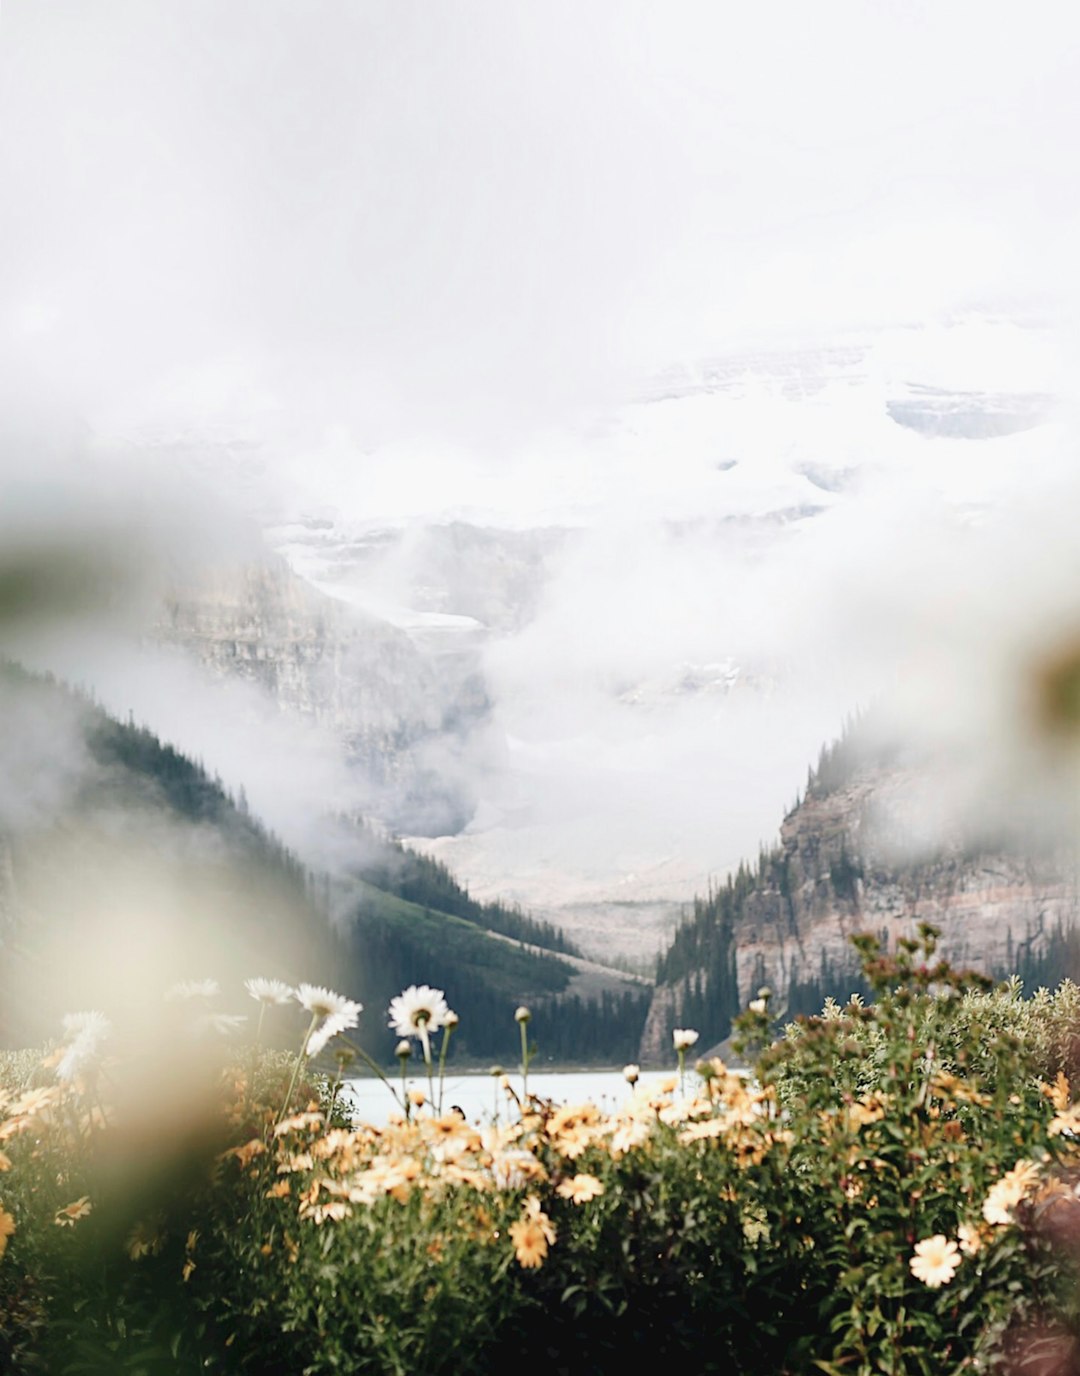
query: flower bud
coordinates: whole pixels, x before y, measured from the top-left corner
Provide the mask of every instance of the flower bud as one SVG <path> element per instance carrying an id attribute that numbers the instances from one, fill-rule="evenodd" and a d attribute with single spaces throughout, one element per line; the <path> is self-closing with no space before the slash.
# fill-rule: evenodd
<path id="1" fill-rule="evenodd" d="M 459 1015 L 454 1010 L 450 1010 L 443 1016 L 443 1026 L 451 1030 L 457 1027 L 460 1021 Z"/>
<path id="2" fill-rule="evenodd" d="M 531 1017 L 531 1012 L 526 1006 L 522 1005 L 517 1008 L 515 1012 L 515 1020 L 520 1024 L 528 1023 Z"/>
<path id="3" fill-rule="evenodd" d="M 398 1043 L 395 1049 L 395 1055 L 403 1061 L 408 1059 L 412 1053 L 412 1048 L 409 1040 L 402 1039 Z"/>
<path id="4" fill-rule="evenodd" d="M 624 1068 L 622 1073 L 625 1080 L 631 1085 L 636 1084 L 640 1076 L 640 1067 L 636 1064 L 627 1064 Z"/>

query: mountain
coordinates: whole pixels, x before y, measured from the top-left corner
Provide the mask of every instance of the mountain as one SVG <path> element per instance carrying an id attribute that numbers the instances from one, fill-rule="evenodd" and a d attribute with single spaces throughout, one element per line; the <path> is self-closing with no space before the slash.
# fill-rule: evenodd
<path id="1" fill-rule="evenodd" d="M 285 711 L 328 728 L 340 740 L 346 760 L 367 781 L 370 811 L 394 829 L 432 835 L 461 828 L 475 805 L 461 781 L 463 774 L 442 766 L 455 751 L 468 753 L 474 734 L 482 733 L 489 707 L 482 682 L 467 656 L 424 655 L 407 633 L 386 621 L 323 593 L 293 572 L 282 558 L 269 553 L 259 560 L 211 566 L 169 593 L 154 631 L 159 641 L 180 647 L 215 673 L 253 683 Z M 425 753 L 438 743 L 438 759 Z"/>
<path id="2" fill-rule="evenodd" d="M 892 945 L 925 921 L 941 929 L 941 953 L 953 963 L 1000 977 L 1018 973 L 1028 984 L 1052 982 L 1080 970 L 1080 895 L 1074 858 L 1059 847 L 946 835 L 932 851 L 908 849 L 904 829 L 912 802 L 924 797 L 928 762 L 909 758 L 899 747 L 873 743 L 866 726 L 855 726 L 822 754 L 803 798 L 783 820 L 779 844 L 697 900 L 661 963 L 639 1055 L 645 1061 L 664 1058 L 673 1026 L 696 1026 L 706 1045 L 728 1037 L 731 1020 L 764 985 L 773 991 L 776 1015 L 818 1011 L 827 995 L 843 998 L 863 987 L 849 937 L 867 930 Z"/>
<path id="3" fill-rule="evenodd" d="M 640 981 L 582 963 L 554 930 L 516 910 L 475 902 L 441 866 L 349 821 L 340 824 L 355 856 L 332 875 L 311 870 L 291 854 L 200 766 L 134 723 L 122 723 L 59 683 L 6 662 L 0 673 L 0 1044 L 26 1044 L 55 1034 L 62 1013 L 103 1004 L 138 1019 L 158 1016 L 163 991 L 178 980 L 217 978 L 229 1012 L 246 1011 L 241 979 L 258 974 L 330 984 L 366 1004 L 357 1035 L 373 1055 L 390 1062 L 395 1038 L 384 1021 L 388 1000 L 409 982 L 440 984 L 463 1019 L 456 1047 L 461 1056 L 512 1059 L 519 1051 L 513 1009 L 524 1001 L 535 1006 L 534 1030 L 545 1056 L 600 1060 L 626 1057 L 636 1048 L 648 998 Z"/>
<path id="4" fill-rule="evenodd" d="M 203 417 L 116 436 L 165 471 L 193 471 L 233 500 L 284 566 L 268 559 L 254 571 L 220 570 L 175 592 L 159 633 L 222 674 L 260 683 L 283 709 L 331 725 L 368 788 L 364 811 L 438 856 L 482 898 L 511 898 L 568 930 L 587 953 L 644 964 L 667 942 L 681 905 L 773 830 L 775 802 L 850 707 L 848 677 L 811 687 L 853 617 L 844 552 L 884 580 L 897 565 L 897 513 L 946 538 L 1028 501 L 1061 464 L 1054 395 L 1061 379 L 1053 322 L 977 314 L 822 338 L 744 339 L 642 376 L 538 433 L 461 446 L 428 434 L 394 445 L 354 424 L 329 437 L 311 433 L 293 455 L 274 414 L 237 400 Z M 805 631 L 815 605 L 826 609 L 819 635 Z"/>

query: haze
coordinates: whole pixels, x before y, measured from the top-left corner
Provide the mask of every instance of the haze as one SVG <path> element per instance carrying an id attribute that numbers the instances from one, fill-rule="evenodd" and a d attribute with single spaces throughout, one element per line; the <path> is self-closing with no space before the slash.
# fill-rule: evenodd
<path id="1" fill-rule="evenodd" d="M 1078 116 L 1074 6 L 797 4 L 325 3 L 5 0 L 0 15 L 0 333 L 3 529 L 49 543 L 75 506 L 93 531 L 137 528 L 157 582 L 163 509 L 168 548 L 190 554 L 192 538 L 289 545 L 285 526 L 315 511 L 354 531 L 464 520 L 490 528 L 576 531 L 546 568 L 528 619 L 488 640 L 482 658 L 506 752 L 503 762 L 459 760 L 482 804 L 472 831 L 442 848 L 479 888 L 548 902 L 556 871 L 577 895 L 686 896 L 770 835 L 821 743 L 857 705 L 903 679 L 908 718 L 1000 732 L 1004 688 L 969 712 L 973 666 L 992 644 L 1011 665 L 1021 601 L 1048 635 L 1075 619 L 1067 511 L 1076 509 L 1071 380 L 1079 193 L 1070 171 Z M 307 798 L 349 795 L 324 741 L 283 749 L 280 723 L 225 732 L 219 694 L 134 668 L 84 615 L 39 655 L 203 756 L 290 836 L 305 837 Z M 929 439 L 896 426 L 885 405 L 909 382 L 981 394 L 1037 394 L 1057 400 L 1033 428 L 994 439 Z M 386 566 L 374 580 L 336 589 L 389 616 L 416 609 L 413 572 Z M 856 350 L 855 371 L 830 362 L 796 395 L 777 358 L 811 359 L 838 343 Z M 717 685 L 732 671 L 768 690 L 754 695 L 673 692 L 688 668 Z M 117 501 L 87 507 L 88 473 L 109 475 Z M 715 358 L 732 359 L 724 387 L 702 381 Z M 1020 578 L 1000 587 L 1001 548 Z M 205 491 L 226 513 L 206 523 Z"/>

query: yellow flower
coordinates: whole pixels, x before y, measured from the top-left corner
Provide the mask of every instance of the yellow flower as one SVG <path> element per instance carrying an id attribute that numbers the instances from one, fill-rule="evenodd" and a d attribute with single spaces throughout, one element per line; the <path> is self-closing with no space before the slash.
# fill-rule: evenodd
<path id="1" fill-rule="evenodd" d="M 1021 1160 L 992 1186 L 983 1204 L 982 1211 L 984 1219 L 991 1225 L 1005 1226 L 1013 1222 L 1013 1210 L 1024 1198 L 1038 1176 L 1038 1166 L 1030 1160 Z"/>
<path id="2" fill-rule="evenodd" d="M 7 1246 L 8 1239 L 15 1231 L 15 1219 L 0 1206 L 0 1257 L 2 1257 Z"/>
<path id="3" fill-rule="evenodd" d="M 930 1288 L 936 1288 L 951 1281 L 960 1263 L 961 1258 L 956 1243 L 939 1234 L 921 1241 L 917 1244 L 908 1264 L 912 1274 Z"/>
<path id="4" fill-rule="evenodd" d="M 265 1194 L 265 1198 L 278 1198 L 287 1197 L 290 1193 L 290 1184 L 288 1180 L 282 1179 L 269 1188 Z"/>
<path id="5" fill-rule="evenodd" d="M 650 1127 L 646 1121 L 632 1119 L 620 1123 L 612 1134 L 609 1145 L 612 1158 L 618 1161 L 624 1155 L 645 1143 L 650 1135 Z"/>
<path id="6" fill-rule="evenodd" d="M 577 1174 L 571 1179 L 564 1179 L 557 1188 L 557 1193 L 562 1197 L 570 1200 L 577 1205 L 583 1204 L 598 1196 L 604 1192 L 604 1186 L 597 1178 L 589 1174 Z"/>
<path id="7" fill-rule="evenodd" d="M 314 1159 L 311 1153 L 305 1152 L 294 1154 L 285 1158 L 277 1167 L 277 1173 L 282 1174 L 311 1170 L 314 1165 Z"/>
<path id="8" fill-rule="evenodd" d="M 324 1115 L 317 1111 L 305 1111 L 285 1119 L 274 1127 L 274 1133 L 275 1137 L 281 1137 L 295 1131 L 314 1129 L 323 1125 Z"/>
<path id="9" fill-rule="evenodd" d="M 155 1255 L 160 1251 L 164 1239 L 159 1227 L 155 1224 L 140 1222 L 130 1233 L 127 1240 L 128 1255 L 134 1260 L 138 1260 L 148 1255 Z"/>
<path id="10" fill-rule="evenodd" d="M 55 1214 L 54 1223 L 59 1226 L 73 1226 L 76 1221 L 88 1215 L 92 1207 L 88 1196 L 84 1196 L 59 1210 Z"/>
<path id="11" fill-rule="evenodd" d="M 1051 1137 L 1067 1133 L 1074 1136 L 1080 1134 L 1080 1104 L 1061 1109 L 1054 1117 L 1048 1125 L 1048 1133 Z"/>
<path id="12" fill-rule="evenodd" d="M 536 1196 L 528 1196 L 524 1202 L 524 1210 L 527 1218 L 538 1225 L 548 1242 L 554 1244 L 556 1237 L 556 1231 L 548 1216 L 544 1213 L 539 1200 Z"/>
<path id="13" fill-rule="evenodd" d="M 1040 1083 L 1040 1087 L 1043 1093 L 1051 1102 L 1056 1109 L 1061 1112 L 1068 1108 L 1070 1100 L 1070 1086 L 1067 1078 L 1060 1069 L 1055 1081 L 1052 1085 Z"/>
<path id="14" fill-rule="evenodd" d="M 681 1144 L 687 1145 L 697 1140 L 719 1137 L 728 1125 L 726 1119 L 716 1118 L 712 1118 L 694 1122 L 680 1133 L 679 1140 Z"/>
<path id="15" fill-rule="evenodd" d="M 12 1165 L 10 1158 L 0 1150 L 0 1172 L 11 1171 Z"/>
<path id="16" fill-rule="evenodd" d="M 870 1096 L 854 1102 L 849 1108 L 848 1116 L 851 1126 L 856 1130 L 866 1125 L 879 1120 L 885 1116 L 885 1104 L 876 1096 Z"/>
<path id="17" fill-rule="evenodd" d="M 548 1252 L 548 1240 L 538 1223 L 531 1219 L 517 1221 L 510 1225 L 509 1231 L 515 1250 L 517 1260 L 524 1269 L 537 1268 L 541 1266 Z"/>

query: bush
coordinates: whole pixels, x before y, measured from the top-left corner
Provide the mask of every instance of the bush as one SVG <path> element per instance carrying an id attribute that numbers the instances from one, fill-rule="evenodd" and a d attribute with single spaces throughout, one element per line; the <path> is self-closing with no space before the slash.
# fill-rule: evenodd
<path id="1" fill-rule="evenodd" d="M 100 1077 L 34 1086 L 32 1060 L 6 1066 L 0 1122 L 0 1227 L 11 1231 L 0 1264 L 0 1352 L 14 1371 L 344 1373 L 608 1372 L 630 1357 L 679 1361 L 686 1370 L 775 1373 L 920 1373 L 994 1369 L 1068 1371 L 1079 1353 L 1080 1105 L 1071 1104 L 1078 991 L 1072 984 L 1025 1001 L 1015 985 L 994 990 L 934 959 L 936 934 L 928 927 L 891 957 L 858 939 L 873 1003 L 831 1004 L 773 1042 L 765 997 L 738 1020 L 743 1043 L 765 1045 L 749 1079 L 708 1061 L 688 1094 L 678 1079 L 632 1090 L 617 1113 L 509 1097 L 505 1120 L 479 1127 L 413 1102 L 384 1128 L 346 1123 L 325 1081 L 303 1077 L 283 1118 L 296 1062 L 249 1054 L 216 1069 L 216 1100 L 182 1142 L 146 1149 L 131 1102 L 102 1092 L 123 1082 L 122 1064 Z"/>

